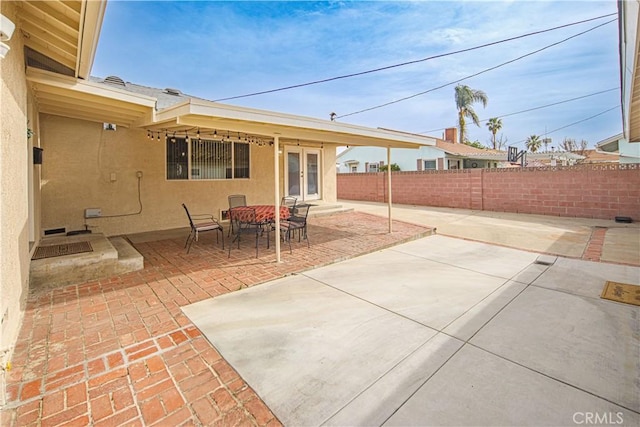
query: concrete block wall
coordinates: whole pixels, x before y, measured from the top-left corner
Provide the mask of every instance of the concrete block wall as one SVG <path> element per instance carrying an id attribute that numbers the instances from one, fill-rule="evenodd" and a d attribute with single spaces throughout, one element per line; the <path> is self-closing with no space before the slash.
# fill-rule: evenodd
<path id="1" fill-rule="evenodd" d="M 392 191 L 394 203 L 481 210 L 606 219 L 612 219 L 616 216 L 629 216 L 636 221 L 640 221 L 640 164 L 635 164 L 607 165 L 582 165 L 566 167 L 495 169 L 474 169 L 449 171 L 392 172 Z M 337 181 L 338 198 L 343 199 L 382 202 L 387 202 L 386 173 L 356 173 L 352 174 L 338 174 Z"/>

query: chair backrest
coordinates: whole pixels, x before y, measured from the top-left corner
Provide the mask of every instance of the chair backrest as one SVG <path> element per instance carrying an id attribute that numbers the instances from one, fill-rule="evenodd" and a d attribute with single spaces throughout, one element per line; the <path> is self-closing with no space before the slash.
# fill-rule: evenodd
<path id="1" fill-rule="evenodd" d="M 297 199 L 297 198 L 292 196 L 283 196 L 281 200 L 281 206 L 285 206 L 289 208 L 290 217 L 293 214 L 294 216 Z"/>
<path id="2" fill-rule="evenodd" d="M 188 209 L 184 203 L 182 205 L 184 209 L 189 220 L 190 226 L 193 229 L 195 226 L 192 219 Z"/>
<path id="3" fill-rule="evenodd" d="M 307 204 L 297 205 L 295 212 L 295 215 L 292 215 L 288 220 L 298 222 L 302 223 L 306 223 L 309 211 L 309 210 L 311 206 Z"/>
<path id="4" fill-rule="evenodd" d="M 241 231 L 256 225 L 256 210 L 252 208 L 244 208 L 242 209 L 230 209 L 230 220 L 234 225 L 236 231 Z"/>
<path id="5" fill-rule="evenodd" d="M 292 196 L 283 196 L 281 202 L 281 206 L 286 206 L 290 208 L 294 208 L 296 204 L 297 200 L 297 198 Z"/>
<path id="6" fill-rule="evenodd" d="M 230 209 L 241 206 L 247 206 L 246 200 L 246 196 L 244 195 L 236 194 L 238 195 L 230 195 L 228 196 L 229 206 Z"/>

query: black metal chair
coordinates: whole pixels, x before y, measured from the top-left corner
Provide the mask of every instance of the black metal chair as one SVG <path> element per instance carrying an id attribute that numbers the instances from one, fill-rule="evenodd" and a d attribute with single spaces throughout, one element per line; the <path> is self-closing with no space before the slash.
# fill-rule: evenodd
<path id="1" fill-rule="evenodd" d="M 293 196 L 283 196 L 281 202 L 281 206 L 287 206 L 289 209 L 290 215 L 294 215 L 296 204 L 297 202 L 297 198 Z"/>
<path id="2" fill-rule="evenodd" d="M 246 200 L 246 196 L 241 194 L 237 194 L 228 196 L 229 210 L 229 216 L 231 225 L 228 232 L 228 236 L 235 232 L 235 227 L 231 218 L 231 210 L 236 207 L 242 207 L 247 206 Z"/>
<path id="3" fill-rule="evenodd" d="M 209 214 L 197 214 L 191 215 L 184 202 L 182 205 L 189 220 L 190 228 L 191 228 L 190 233 L 186 240 L 185 245 L 188 254 L 194 241 L 198 241 L 199 233 L 209 231 L 219 231 L 222 238 L 222 248 L 224 251 L 224 239 L 223 228 L 213 216 Z M 218 236 L 216 233 L 216 240 L 218 243 Z"/>
<path id="4" fill-rule="evenodd" d="M 290 253 L 292 253 L 291 240 L 291 236 L 298 230 L 298 241 L 300 242 L 302 238 L 307 240 L 308 247 L 310 247 L 307 231 L 307 221 L 309 210 L 311 206 L 306 204 L 296 206 L 295 213 L 288 220 L 281 222 L 280 229 L 281 233 L 288 242 L 289 243 Z"/>
<path id="5" fill-rule="evenodd" d="M 242 209 L 230 209 L 229 211 L 231 223 L 235 230 L 235 236 L 229 245 L 229 252 L 228 257 L 230 257 L 231 248 L 234 242 L 238 241 L 238 250 L 240 247 L 240 242 L 242 234 L 251 235 L 255 235 L 256 259 L 258 256 L 258 246 L 259 238 L 266 230 L 267 236 L 267 247 L 269 249 L 270 227 L 265 227 L 265 224 L 256 221 L 256 211 L 252 208 L 243 207 Z"/>

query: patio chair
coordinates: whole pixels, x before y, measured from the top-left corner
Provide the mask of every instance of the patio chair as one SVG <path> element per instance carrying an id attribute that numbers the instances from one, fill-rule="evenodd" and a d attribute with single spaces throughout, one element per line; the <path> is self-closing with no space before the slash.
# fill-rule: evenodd
<path id="1" fill-rule="evenodd" d="M 296 206 L 295 214 L 291 216 L 288 220 L 282 222 L 280 226 L 281 235 L 289 242 L 290 253 L 292 253 L 291 242 L 291 237 L 297 229 L 298 233 L 298 241 L 300 242 L 302 237 L 307 240 L 308 247 L 310 247 L 307 231 L 307 221 L 309 210 L 311 206 L 306 204 Z"/>
<path id="2" fill-rule="evenodd" d="M 290 196 L 283 196 L 281 202 L 281 206 L 285 206 L 289 207 L 290 215 L 294 215 L 297 199 L 296 197 Z"/>
<path id="3" fill-rule="evenodd" d="M 236 207 L 242 207 L 247 206 L 246 200 L 246 196 L 242 194 L 238 194 L 234 195 L 228 195 L 229 210 L 229 214 L 230 220 L 231 225 L 228 232 L 229 237 L 231 233 L 235 233 L 235 227 L 231 218 L 231 210 Z"/>
<path id="4" fill-rule="evenodd" d="M 240 247 L 240 241 L 243 234 L 256 236 L 255 237 L 256 259 L 258 256 L 258 244 L 259 238 L 266 230 L 267 234 L 267 248 L 269 248 L 269 239 L 270 227 L 265 227 L 265 224 L 256 221 L 256 211 L 252 208 L 246 208 L 239 211 L 230 210 L 230 220 L 235 230 L 235 236 L 229 245 L 229 252 L 228 257 L 230 257 L 231 248 L 234 242 L 238 241 L 238 250 Z"/>
<path id="5" fill-rule="evenodd" d="M 222 237 L 222 248 L 224 251 L 224 239 L 223 228 L 213 216 L 208 214 L 199 214 L 191 215 L 186 205 L 183 203 L 182 205 L 189 220 L 190 228 L 191 228 L 190 233 L 185 243 L 185 247 L 187 248 L 187 255 L 189 252 L 193 241 L 198 241 L 199 233 L 209 231 L 218 231 Z M 216 233 L 216 240 L 218 243 L 218 236 Z"/>

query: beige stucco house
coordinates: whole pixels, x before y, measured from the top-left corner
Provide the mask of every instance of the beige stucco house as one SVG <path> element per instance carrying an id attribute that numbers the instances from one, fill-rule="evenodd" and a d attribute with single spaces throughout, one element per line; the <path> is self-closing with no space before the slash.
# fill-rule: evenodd
<path id="1" fill-rule="evenodd" d="M 277 203 L 281 195 L 297 193 L 302 199 L 336 200 L 336 146 L 375 146 L 387 148 L 387 163 L 392 162 L 390 148 L 415 148 L 425 141 L 414 136 L 317 119 L 225 105 L 183 95 L 179 91 L 152 89 L 147 91 L 116 78 L 90 79 L 90 72 L 99 38 L 106 0 L 6 1 L 0 2 L 0 301 L 0 405 L 3 399 L 5 370 L 20 328 L 29 287 L 30 256 L 47 231 L 88 229 L 108 235 L 185 226 L 180 204 L 186 202 L 199 211 L 217 212 L 226 207 L 226 195 L 244 192 L 253 203 Z M 640 93 L 638 74 L 638 2 L 619 2 L 621 75 L 624 136 L 630 143 L 640 141 Z M 99 208 L 101 217 L 84 218 L 93 215 Z"/>
<path id="2" fill-rule="evenodd" d="M 106 4 L 104 0 L 1 1 L 0 75 L 1 79 L 0 164 L 1 187 L 0 212 L 0 389 L 4 391 L 4 373 L 22 321 L 29 285 L 29 261 L 40 240 L 46 235 L 87 229 L 106 236 L 187 226 L 181 203 L 187 203 L 194 211 L 218 214 L 228 206 L 227 195 L 244 193 L 252 204 L 278 203 L 282 195 L 294 195 L 303 200 L 336 201 L 336 147 L 346 145 L 367 145 L 383 147 L 416 147 L 422 143 L 417 137 L 331 121 L 226 105 L 184 95 L 179 90 L 146 88 L 114 77 L 90 78 L 90 74 Z"/>

